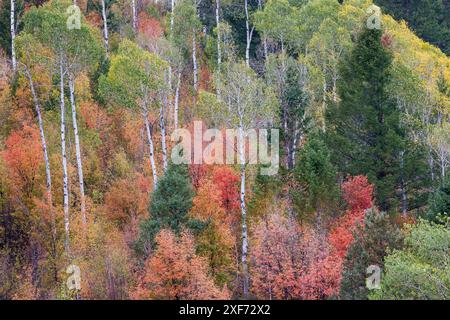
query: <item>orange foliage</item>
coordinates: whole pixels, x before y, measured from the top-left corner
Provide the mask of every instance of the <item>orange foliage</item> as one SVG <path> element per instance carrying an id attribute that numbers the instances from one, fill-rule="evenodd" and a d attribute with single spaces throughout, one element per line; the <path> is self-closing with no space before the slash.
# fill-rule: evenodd
<path id="1" fill-rule="evenodd" d="M 240 199 L 239 197 L 240 179 L 237 173 L 231 168 L 227 166 L 220 166 L 214 168 L 212 173 L 213 179 L 220 193 L 222 205 L 228 214 L 231 214 L 240 211 Z"/>
<path id="2" fill-rule="evenodd" d="M 195 218 L 205 221 L 211 218 L 212 219 L 224 222 L 226 217 L 224 208 L 222 206 L 222 201 L 219 189 L 213 182 L 207 179 L 203 179 L 196 196 L 193 200 L 193 204 L 192 211 Z"/>
<path id="3" fill-rule="evenodd" d="M 212 279 L 208 274 L 208 267 L 205 259 L 196 255 L 194 239 L 190 233 L 184 231 L 178 239 L 170 230 L 164 229 L 156 236 L 157 248 L 155 254 L 146 261 L 146 266 L 145 275 L 141 286 L 132 296 L 138 299 L 229 299 L 229 293 L 226 288 L 222 289 L 217 287 Z"/>
<path id="4" fill-rule="evenodd" d="M 204 178 L 193 201 L 193 206 L 191 210 L 191 215 L 196 219 L 209 223 L 206 229 L 201 232 L 198 237 L 198 251 L 200 255 L 207 257 L 213 275 L 221 282 L 232 272 L 233 266 L 233 248 L 235 244 L 235 237 L 232 231 L 233 216 L 227 214 L 222 205 L 222 200 L 219 188 L 212 181 Z"/>
<path id="5" fill-rule="evenodd" d="M 131 268 L 133 261 L 131 256 L 129 247 L 122 232 L 105 221 L 98 219 L 94 222 L 89 220 L 87 226 L 83 225 L 79 214 L 72 220 L 71 231 L 71 236 L 73 240 L 72 253 L 74 263 L 80 268 L 81 274 L 81 295 L 82 299 L 128 299 L 128 282 L 131 277 Z"/>
<path id="6" fill-rule="evenodd" d="M 25 197 L 28 198 L 32 195 L 38 179 L 39 168 L 43 162 L 42 149 L 41 150 L 39 131 L 34 125 L 32 127 L 25 125 L 21 131 L 12 132 L 5 142 L 6 148 L 1 154 L 7 165 L 9 178 L 13 181 L 12 186 L 16 192 Z"/>
<path id="7" fill-rule="evenodd" d="M 91 11 L 85 16 L 87 21 L 92 25 L 98 28 L 103 28 L 103 20 L 100 14 L 101 13 L 93 12 L 95 11 Z"/>
<path id="8" fill-rule="evenodd" d="M 139 173 L 135 173 L 132 177 L 120 179 L 114 182 L 105 197 L 105 213 L 108 218 L 116 222 L 118 226 L 122 228 L 126 225 L 131 224 L 132 229 L 137 228 L 137 225 L 141 218 L 147 215 L 147 210 L 149 198 L 150 184 L 150 180 Z"/>
<path id="9" fill-rule="evenodd" d="M 111 120 L 108 116 L 106 111 L 102 108 L 101 108 L 96 104 L 89 101 L 82 101 L 80 104 L 80 112 L 84 121 L 89 129 L 93 129 L 99 131 L 107 127 L 111 124 Z"/>
<path id="10" fill-rule="evenodd" d="M 146 38 L 160 38 L 163 32 L 162 28 L 159 21 L 157 19 L 150 17 L 145 13 L 141 12 L 138 19 L 139 21 L 138 29 L 139 33 L 143 34 Z"/>

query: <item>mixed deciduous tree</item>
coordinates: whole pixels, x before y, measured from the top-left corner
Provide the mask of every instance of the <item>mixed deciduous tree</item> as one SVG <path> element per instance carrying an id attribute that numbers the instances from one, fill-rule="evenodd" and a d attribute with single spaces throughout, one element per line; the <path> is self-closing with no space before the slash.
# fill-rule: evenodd
<path id="1" fill-rule="evenodd" d="M 215 285 L 213 279 L 208 276 L 208 270 L 206 261 L 195 254 L 195 244 L 193 236 L 185 231 L 181 233 L 179 238 L 170 230 L 164 229 L 159 232 L 156 238 L 157 248 L 153 256 L 149 257 L 146 263 L 146 269 L 141 286 L 135 293 L 136 297 L 141 298 L 189 300 L 190 299 L 227 299 L 229 294 L 226 288 L 221 289 Z"/>
<path id="2" fill-rule="evenodd" d="M 386 213 L 379 212 L 375 209 L 371 209 L 366 213 L 363 225 L 358 227 L 355 233 L 355 239 L 348 249 L 344 262 L 343 269 L 342 278 L 339 295 L 341 299 L 356 299 L 360 300 L 368 298 L 369 291 L 366 285 L 367 271 L 370 266 L 376 266 L 383 269 L 384 258 L 391 250 L 398 249 L 402 246 L 402 235 L 398 227 L 394 225 Z"/>
<path id="3" fill-rule="evenodd" d="M 343 216 L 339 218 L 335 226 L 332 230 L 329 236 L 330 243 L 336 251 L 337 254 L 343 259 L 346 255 L 348 248 L 354 240 L 354 232 L 358 231 L 358 227 L 363 221 L 365 216 L 366 210 L 373 207 L 373 196 L 374 186 L 368 182 L 367 177 L 363 176 L 358 176 L 354 177 L 351 177 L 342 184 L 343 198 L 348 205 L 348 209 Z"/>
<path id="4" fill-rule="evenodd" d="M 216 115 L 225 127 L 238 129 L 237 146 L 241 171 L 241 181 L 240 200 L 242 219 L 242 249 L 241 254 L 243 281 L 243 294 L 247 297 L 249 290 L 249 281 L 247 260 L 248 238 L 246 216 L 247 212 L 245 194 L 246 196 L 246 172 L 247 162 L 245 154 L 245 140 L 249 129 L 256 129 L 265 125 L 275 120 L 275 109 L 276 105 L 272 91 L 257 77 L 253 70 L 247 67 L 242 63 L 230 63 L 225 66 L 225 72 L 216 74 L 215 84 L 217 88 L 220 88 L 221 95 L 220 99 L 223 103 L 224 109 Z"/>
<path id="5" fill-rule="evenodd" d="M 409 232 L 405 239 L 405 248 L 400 250 L 395 250 L 388 255 L 384 261 L 385 268 L 381 278 L 381 288 L 370 293 L 369 298 L 372 299 L 448 299 L 450 283 L 449 262 L 450 231 L 446 226 L 438 225 L 424 221 L 420 221 L 417 225 L 410 225 Z"/>
<path id="6" fill-rule="evenodd" d="M 111 61 L 109 71 L 107 77 L 103 76 L 100 80 L 100 91 L 102 96 L 108 101 L 118 107 L 127 107 L 141 113 L 144 120 L 149 148 L 149 155 L 153 178 L 153 183 L 155 190 L 158 182 L 158 177 L 154 152 L 154 142 L 153 133 L 154 127 L 149 118 L 151 114 L 152 109 L 156 108 L 157 102 L 157 94 L 159 89 L 166 85 L 164 81 L 164 72 L 167 68 L 167 63 L 156 55 L 145 51 L 129 40 L 124 40 L 119 47 L 117 54 L 111 57 Z"/>

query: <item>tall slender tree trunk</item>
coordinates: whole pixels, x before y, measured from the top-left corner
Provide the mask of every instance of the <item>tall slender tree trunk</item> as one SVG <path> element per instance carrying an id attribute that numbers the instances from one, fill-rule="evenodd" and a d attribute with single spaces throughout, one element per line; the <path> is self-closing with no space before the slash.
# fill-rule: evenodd
<path id="1" fill-rule="evenodd" d="M 221 60 L 221 47 L 220 28 L 220 0 L 216 0 L 216 13 L 215 11 L 216 19 L 217 38 L 217 49 L 218 53 L 217 54 L 217 59 L 218 67 L 220 70 Z"/>
<path id="2" fill-rule="evenodd" d="M 327 85 L 325 75 L 324 77 L 322 87 L 322 111 L 324 115 L 326 110 L 327 104 Z M 322 122 L 322 129 L 325 130 L 325 125 L 323 121 Z"/>
<path id="3" fill-rule="evenodd" d="M 195 30 L 193 30 L 192 45 L 193 46 L 192 51 L 193 70 L 194 84 L 194 90 L 197 91 L 198 87 L 198 70 L 196 54 L 196 39 Z"/>
<path id="4" fill-rule="evenodd" d="M 65 115 L 64 76 L 63 64 L 61 60 L 60 65 L 60 98 L 61 120 L 61 148 L 62 158 L 63 180 L 63 200 L 64 216 L 65 238 L 65 250 L 68 255 L 70 248 L 70 231 L 69 208 L 69 193 L 68 189 L 69 185 L 68 178 L 68 173 L 67 160 L 66 149 L 65 126 Z"/>
<path id="5" fill-rule="evenodd" d="M 267 37 L 265 32 L 263 32 L 263 41 L 264 57 L 266 61 L 268 57 L 268 50 Z M 262 0 L 258 0 L 258 8 L 261 12 L 263 9 L 263 7 Z"/>
<path id="6" fill-rule="evenodd" d="M 86 223 L 86 218 L 85 197 L 84 184 L 82 163 L 81 150 L 78 129 L 76 111 L 75 95 L 74 97 L 75 91 L 74 80 L 72 76 L 69 76 L 68 81 L 69 82 L 70 100 L 72 112 L 72 123 L 74 132 L 75 144 L 76 156 L 78 175 L 79 179 L 80 199 L 82 221 L 85 226 Z"/>
<path id="7" fill-rule="evenodd" d="M 135 33 L 137 32 L 137 14 L 136 1 L 138 0 L 131 0 L 132 10 L 132 27 Z"/>
<path id="8" fill-rule="evenodd" d="M 448 161 L 446 154 L 444 150 L 440 150 L 439 159 L 440 157 L 441 175 L 441 180 L 442 184 L 444 184 L 446 173 L 446 161 Z M 443 148 L 445 147 L 440 147 Z"/>
<path id="9" fill-rule="evenodd" d="M 49 208 L 51 214 L 52 224 L 52 230 L 53 240 L 57 239 L 56 238 L 56 226 L 55 217 L 53 209 L 52 190 L 51 172 L 50 167 L 50 163 L 47 150 L 46 142 L 41 111 L 39 100 L 37 94 L 35 90 L 34 84 L 31 73 L 25 68 L 25 73 L 29 81 L 30 89 L 33 99 L 37 115 L 40 134 L 42 148 L 44 157 L 46 176 L 46 190 L 47 204 Z"/>
<path id="10" fill-rule="evenodd" d="M 174 20 L 174 14 L 175 0 L 171 0 L 171 9 L 170 26 L 170 36 L 173 37 Z"/>
<path id="11" fill-rule="evenodd" d="M 109 55 L 109 49 L 108 30 L 107 20 L 106 9 L 105 0 L 101 0 L 102 10 L 103 28 L 104 41 L 106 53 L 106 56 L 108 59 Z"/>
<path id="12" fill-rule="evenodd" d="M 10 12 L 10 23 L 11 43 L 11 55 L 13 72 L 15 73 L 17 69 L 17 65 L 15 47 L 15 0 L 11 0 L 10 5 L 11 5 Z"/>
<path id="13" fill-rule="evenodd" d="M 178 71 L 176 88 L 175 92 L 174 105 L 174 128 L 177 129 L 178 129 L 178 120 L 179 102 L 179 94 L 181 82 L 181 71 L 182 70 Z"/>
<path id="14" fill-rule="evenodd" d="M 434 172 L 434 161 L 433 152 L 431 147 L 429 143 L 428 166 L 429 164 L 430 176 L 431 182 L 433 183 L 435 179 Z"/>
<path id="15" fill-rule="evenodd" d="M 168 165 L 167 160 L 167 154 L 166 139 L 165 118 L 165 113 L 167 109 L 167 101 L 168 101 L 166 92 L 165 94 L 164 92 L 163 98 L 163 102 L 160 107 L 160 119 L 159 123 L 161 130 L 161 138 L 162 150 L 163 162 L 163 166 L 164 174 L 167 170 Z"/>
<path id="16" fill-rule="evenodd" d="M 246 21 L 246 49 L 245 53 L 246 59 L 246 64 L 248 68 L 250 65 L 249 60 L 250 62 L 250 57 L 249 55 L 251 42 L 254 29 L 254 27 L 253 26 L 250 30 L 249 14 L 248 5 L 248 0 L 245 0 L 244 5 L 245 9 Z"/>
<path id="17" fill-rule="evenodd" d="M 246 184 L 246 169 L 244 149 L 244 134 L 242 124 L 239 128 L 239 155 L 241 167 L 241 181 L 240 200 L 242 219 L 242 248 L 241 259 L 242 267 L 243 289 L 243 294 L 244 298 L 248 298 L 249 288 L 249 284 L 248 265 L 247 261 L 248 245 L 248 239 L 246 217 L 246 205 L 245 200 L 246 190 L 245 192 Z"/>
<path id="18" fill-rule="evenodd" d="M 290 154 L 291 161 L 290 159 L 291 169 L 293 169 L 294 168 L 296 163 L 295 158 L 297 148 L 297 144 L 301 137 L 300 132 L 301 134 L 301 130 L 299 128 L 299 122 L 297 119 L 295 122 L 293 133 L 293 139 L 292 144 L 290 148 L 291 156 Z"/>
<path id="19" fill-rule="evenodd" d="M 154 189 L 156 189 L 158 181 L 158 179 L 155 162 L 154 155 L 154 147 L 152 133 L 152 128 L 150 123 L 148 119 L 148 111 L 146 106 L 144 106 L 143 111 L 144 122 L 145 124 L 147 135 L 149 146 L 149 152 L 151 168 L 152 169 L 153 181 Z"/>

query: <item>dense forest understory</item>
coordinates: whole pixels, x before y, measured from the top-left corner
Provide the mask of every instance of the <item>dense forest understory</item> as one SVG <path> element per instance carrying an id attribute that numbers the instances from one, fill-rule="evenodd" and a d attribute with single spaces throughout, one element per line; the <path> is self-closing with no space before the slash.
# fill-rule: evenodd
<path id="1" fill-rule="evenodd" d="M 450 65 L 450 3 L 445 0 L 383 1 L 355 0 L 0 0 L 0 299 L 428 299 L 450 299 Z"/>

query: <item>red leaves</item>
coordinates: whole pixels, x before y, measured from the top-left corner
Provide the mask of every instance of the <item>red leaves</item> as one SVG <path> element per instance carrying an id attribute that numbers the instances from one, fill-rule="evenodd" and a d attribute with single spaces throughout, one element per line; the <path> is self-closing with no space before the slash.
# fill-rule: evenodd
<path id="1" fill-rule="evenodd" d="M 348 179 L 342 186 L 344 193 L 343 197 L 349 205 L 349 209 L 337 220 L 335 225 L 327 236 L 326 230 L 306 228 L 300 228 L 295 220 L 277 213 L 271 214 L 264 220 L 260 222 L 254 227 L 251 251 L 253 292 L 260 298 L 269 299 L 324 299 L 339 294 L 343 262 L 349 246 L 354 239 L 353 233 L 357 224 L 363 221 L 365 210 L 373 206 L 373 185 L 370 184 L 365 176 L 356 176 Z"/>
<path id="2" fill-rule="evenodd" d="M 239 189 L 240 178 L 232 168 L 225 166 L 215 166 L 208 172 L 208 165 L 191 165 L 190 168 L 191 179 L 196 182 L 197 195 L 194 199 L 194 207 L 193 212 L 198 212 L 202 211 L 209 212 L 207 208 L 211 206 L 218 207 L 227 215 L 222 215 L 222 222 L 224 218 L 229 223 L 234 223 L 239 217 L 240 208 Z"/>
<path id="3" fill-rule="evenodd" d="M 342 184 L 343 196 L 344 200 L 349 204 L 351 210 L 364 210 L 373 207 L 373 196 L 374 186 L 368 182 L 367 177 L 359 175 L 360 176 L 350 177 Z"/>
<path id="4" fill-rule="evenodd" d="M 283 215 L 274 213 L 258 223 L 253 230 L 252 246 L 250 251 L 252 264 L 252 290 L 258 298 L 265 299 L 323 299 L 338 294 L 341 275 L 341 259 L 331 252 L 330 248 L 321 235 L 320 231 L 308 228 L 301 228 L 293 218 L 288 218 Z"/>
<path id="5" fill-rule="evenodd" d="M 239 211 L 240 207 L 239 192 L 239 184 L 240 180 L 238 176 L 234 170 L 228 167 L 224 166 L 220 166 L 213 170 L 213 180 L 219 189 L 223 207 L 226 211 L 228 213 Z"/>
<path id="6" fill-rule="evenodd" d="M 260 221 L 253 230 L 252 246 L 250 248 L 250 253 L 252 265 L 252 291 L 256 294 L 258 298 L 267 299 L 294 299 L 299 297 L 301 293 L 301 281 L 302 271 L 305 262 L 303 258 L 301 238 L 299 232 L 299 227 L 295 220 L 291 220 L 280 214 L 273 213 L 267 216 L 265 220 Z"/>
<path id="7" fill-rule="evenodd" d="M 342 184 L 343 193 L 343 197 L 350 207 L 342 217 L 337 221 L 336 225 L 332 230 L 329 236 L 329 241 L 337 253 L 341 258 L 345 257 L 348 248 L 354 239 L 353 233 L 357 224 L 362 223 L 366 209 L 373 207 L 373 194 L 374 186 L 369 183 L 366 176 L 356 176 L 354 177 L 349 177 L 347 181 Z"/>
<path id="8" fill-rule="evenodd" d="M 40 143 L 39 130 L 34 126 L 31 127 L 26 125 L 19 131 L 12 132 L 5 142 L 6 148 L 1 154 L 6 163 L 8 170 L 8 175 L 12 182 L 11 184 L 16 192 L 26 197 L 30 197 L 34 189 L 38 175 L 39 166 L 43 163 L 43 157 Z"/>
<path id="9" fill-rule="evenodd" d="M 302 299 L 324 299 L 331 296 L 338 296 L 340 286 L 342 269 L 342 260 L 334 254 L 329 254 L 322 258 L 317 258 L 312 261 L 307 270 L 302 280 L 303 285 L 302 288 Z"/>

